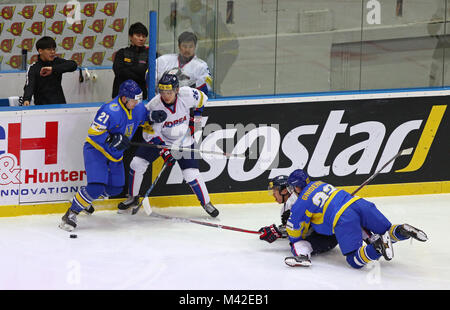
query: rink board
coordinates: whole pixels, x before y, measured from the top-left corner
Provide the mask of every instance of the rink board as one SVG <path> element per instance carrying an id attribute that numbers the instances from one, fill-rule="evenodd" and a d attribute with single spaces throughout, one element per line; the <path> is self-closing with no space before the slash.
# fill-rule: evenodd
<path id="1" fill-rule="evenodd" d="M 350 190 L 363 182 L 401 149 L 413 147 L 413 154 L 400 157 L 387 167 L 359 195 L 368 197 L 375 196 L 421 194 L 450 192 L 448 155 L 450 150 L 449 137 L 449 121 L 447 105 L 448 90 L 389 93 L 375 92 L 324 96 L 286 96 L 246 98 L 208 101 L 203 120 L 203 134 L 196 136 L 199 149 L 240 153 L 247 152 L 248 159 L 229 159 L 222 157 L 203 155 L 200 159 L 200 169 L 214 203 L 242 203 L 269 202 L 273 199 L 267 193 L 267 179 L 280 174 L 288 174 L 296 168 L 305 169 L 311 176 Z M 79 187 L 86 183 L 82 152 L 82 145 L 99 104 L 74 105 L 47 108 L 19 109 L 0 111 L 0 197 L 0 216 L 62 212 Z M 158 206 L 170 206 L 199 205 L 189 187 L 183 181 L 180 167 L 176 166 L 162 176 L 153 192 L 152 203 Z M 140 190 L 144 193 L 162 164 L 157 160 Z M 113 208 L 120 199 L 98 202 L 100 208 Z M 124 159 L 131 160 L 130 151 Z"/>

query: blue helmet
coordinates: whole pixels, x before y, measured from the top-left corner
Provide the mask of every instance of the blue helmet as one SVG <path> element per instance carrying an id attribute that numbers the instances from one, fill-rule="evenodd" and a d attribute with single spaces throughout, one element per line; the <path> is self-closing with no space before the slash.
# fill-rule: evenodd
<path id="1" fill-rule="evenodd" d="M 275 188 L 279 191 L 283 190 L 283 189 L 288 187 L 288 176 L 284 175 L 280 175 L 274 178 L 270 179 L 269 180 L 269 184 L 268 189 L 271 190 Z"/>
<path id="2" fill-rule="evenodd" d="M 142 100 L 142 91 L 138 84 L 134 81 L 130 79 L 125 81 L 120 85 L 118 94 L 120 98 L 121 97 L 124 96 L 128 98 L 138 100 Z"/>
<path id="3" fill-rule="evenodd" d="M 287 181 L 289 186 L 294 187 L 299 187 L 303 189 L 310 182 L 309 177 L 307 173 L 301 169 L 295 169 L 289 176 Z"/>
<path id="4" fill-rule="evenodd" d="M 176 69 L 172 69 L 170 70 L 165 72 L 161 78 L 160 77 L 158 88 L 161 90 L 173 90 L 179 88 L 179 82 Z"/>

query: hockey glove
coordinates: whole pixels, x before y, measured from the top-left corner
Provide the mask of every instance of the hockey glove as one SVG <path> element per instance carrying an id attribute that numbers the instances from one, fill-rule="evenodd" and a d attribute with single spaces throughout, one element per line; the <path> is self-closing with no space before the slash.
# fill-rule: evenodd
<path id="1" fill-rule="evenodd" d="M 162 157 L 164 161 L 167 165 L 169 167 L 173 166 L 174 165 L 176 161 L 175 159 L 170 152 L 170 150 L 166 149 L 162 149 L 160 152 L 160 156 Z"/>
<path id="2" fill-rule="evenodd" d="M 259 231 L 261 234 L 259 238 L 261 239 L 259 240 L 264 240 L 270 243 L 271 243 L 282 236 L 281 232 L 278 229 L 275 224 L 272 224 L 272 225 L 265 227 L 261 228 Z"/>
<path id="3" fill-rule="evenodd" d="M 150 113 L 150 121 L 156 123 L 160 123 L 164 122 L 167 118 L 167 114 L 165 111 L 161 110 L 155 110 Z"/>
<path id="4" fill-rule="evenodd" d="M 109 147 L 114 148 L 117 150 L 124 150 L 130 147 L 130 143 L 129 139 L 125 136 L 119 133 L 115 133 L 108 136 L 105 142 Z"/>

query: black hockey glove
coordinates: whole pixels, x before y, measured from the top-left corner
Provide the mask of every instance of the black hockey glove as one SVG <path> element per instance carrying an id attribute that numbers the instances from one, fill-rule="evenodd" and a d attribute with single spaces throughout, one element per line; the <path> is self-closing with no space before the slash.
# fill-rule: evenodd
<path id="1" fill-rule="evenodd" d="M 129 139 L 125 136 L 119 133 L 114 133 L 116 134 L 110 134 L 105 141 L 108 146 L 109 144 L 109 147 L 114 148 L 117 150 L 124 150 L 130 147 L 130 143 Z"/>
<path id="2" fill-rule="evenodd" d="M 259 240 L 264 240 L 270 243 L 283 236 L 282 235 L 281 233 L 278 229 L 275 224 L 273 224 L 271 225 L 266 227 L 262 227 L 259 231 L 261 234 L 259 238 L 261 239 Z"/>
<path id="3" fill-rule="evenodd" d="M 155 110 L 150 113 L 150 121 L 156 123 L 160 123 L 164 122 L 167 118 L 167 114 L 165 111 L 161 110 Z"/>

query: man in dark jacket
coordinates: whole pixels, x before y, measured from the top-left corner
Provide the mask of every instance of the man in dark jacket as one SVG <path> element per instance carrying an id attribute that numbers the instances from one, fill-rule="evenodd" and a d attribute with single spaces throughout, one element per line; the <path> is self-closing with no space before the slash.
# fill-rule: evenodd
<path id="1" fill-rule="evenodd" d="M 145 45 L 148 35 L 148 31 L 145 25 L 139 22 L 138 22 L 131 25 L 129 29 L 129 38 L 131 43 L 129 47 L 123 48 L 117 51 L 114 58 L 113 69 L 115 76 L 113 84 L 112 98 L 115 98 L 118 94 L 119 85 L 126 80 L 130 79 L 135 81 L 143 91 L 143 98 L 147 99 L 146 73 L 148 66 L 148 49 Z"/>
<path id="2" fill-rule="evenodd" d="M 23 102 L 23 106 L 29 106 L 32 96 L 34 96 L 34 103 L 37 105 L 56 104 L 65 104 L 66 100 L 64 94 L 61 84 L 62 74 L 66 72 L 74 72 L 77 68 L 77 64 L 75 61 L 62 59 L 56 56 L 56 43 L 53 38 L 46 36 L 39 39 L 36 43 L 36 48 L 39 54 L 38 61 L 28 68 L 26 83 L 24 87 Z"/>

